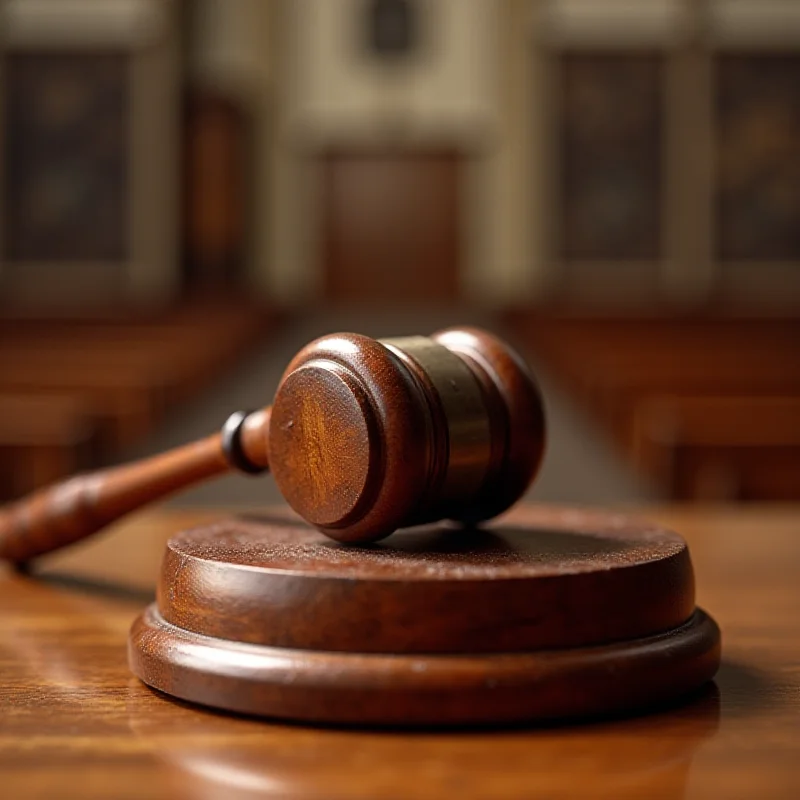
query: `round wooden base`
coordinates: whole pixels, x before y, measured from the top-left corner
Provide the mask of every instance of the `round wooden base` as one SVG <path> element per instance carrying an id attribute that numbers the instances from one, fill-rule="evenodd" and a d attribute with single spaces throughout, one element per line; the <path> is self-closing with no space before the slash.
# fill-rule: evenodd
<path id="1" fill-rule="evenodd" d="M 316 722 L 391 725 L 494 723 L 552 719 L 639 710 L 677 698 L 710 680 L 719 665 L 719 630 L 711 618 L 694 606 L 693 575 L 687 547 L 678 535 L 612 514 L 534 507 L 518 510 L 480 532 L 441 525 L 401 532 L 376 545 L 357 547 L 334 543 L 295 518 L 282 514 L 251 520 L 234 519 L 176 535 L 168 544 L 156 602 L 135 621 L 130 634 L 129 658 L 132 671 L 147 684 L 182 699 L 238 712 Z"/>
<path id="2" fill-rule="evenodd" d="M 131 634 L 131 664 L 135 673 L 149 685 L 182 699 L 243 713 L 317 722 L 400 725 L 516 722 L 614 713 L 663 703 L 700 686 L 715 673 L 718 659 L 718 630 L 707 614 L 698 610 L 684 626 L 663 634 L 610 645 L 529 653 L 466 655 L 401 655 L 329 653 L 249 645 L 194 634 L 165 623 L 154 604 L 137 619 Z"/>

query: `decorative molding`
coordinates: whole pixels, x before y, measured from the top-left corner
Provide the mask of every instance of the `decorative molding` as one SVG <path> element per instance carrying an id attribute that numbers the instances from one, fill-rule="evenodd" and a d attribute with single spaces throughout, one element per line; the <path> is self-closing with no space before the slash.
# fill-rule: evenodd
<path id="1" fill-rule="evenodd" d="M 668 47 L 682 42 L 690 35 L 693 28 L 693 20 L 684 3 L 679 0 L 565 0 L 537 0 L 531 17 L 536 39 L 544 44 L 572 48 L 593 48 Z"/>
<path id="2" fill-rule="evenodd" d="M 275 3 L 271 0 L 195 0 L 189 17 L 190 25 L 188 40 L 188 63 L 189 77 L 195 82 L 248 100 L 255 105 L 262 101 L 263 95 L 269 91 L 271 59 L 270 22 Z"/>
<path id="3" fill-rule="evenodd" d="M 167 32 L 169 25 L 169 0 L 5 0 L 0 7 L 0 27 L 4 44 L 29 47 L 76 47 L 85 48 L 99 45 L 105 47 L 140 47 L 151 44 Z"/>
<path id="4" fill-rule="evenodd" d="M 387 64 L 365 56 L 361 33 L 364 4 L 361 0 L 292 0 L 287 36 L 291 37 L 291 85 L 287 87 L 280 137 L 303 148 L 322 149 L 343 141 L 391 141 L 428 143 L 445 141 L 471 150 L 492 133 L 497 121 L 496 59 L 498 11 L 495 4 L 480 0 L 439 0 L 427 4 L 425 11 L 427 21 L 425 45 L 414 57 Z"/>
<path id="5" fill-rule="evenodd" d="M 800 43 L 800 2 L 796 0 L 709 0 L 708 13 L 708 30 L 711 41 L 714 45 L 722 47 L 762 49 L 796 48 Z"/>

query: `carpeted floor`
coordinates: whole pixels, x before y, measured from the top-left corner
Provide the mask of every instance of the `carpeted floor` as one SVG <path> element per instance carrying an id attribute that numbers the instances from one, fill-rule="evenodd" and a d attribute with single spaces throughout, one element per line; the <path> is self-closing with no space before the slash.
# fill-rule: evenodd
<path id="1" fill-rule="evenodd" d="M 275 332 L 242 362 L 234 366 L 212 389 L 186 407 L 151 438 L 126 457 L 136 457 L 151 454 L 207 434 L 218 428 L 232 410 L 261 407 L 269 402 L 286 363 L 302 345 L 322 334 L 350 330 L 377 337 L 426 333 L 454 324 L 472 324 L 490 328 L 503 335 L 504 331 L 486 314 L 418 310 L 401 312 L 332 311 L 328 309 L 297 318 Z M 632 474 L 614 453 L 608 441 L 578 410 L 534 361 L 532 365 L 539 378 L 547 406 L 549 439 L 547 452 L 541 472 L 530 492 L 531 498 L 546 502 L 613 505 L 641 503 L 658 499 L 653 489 Z M 214 481 L 173 498 L 170 504 L 181 506 L 255 507 L 280 502 L 280 496 L 268 477 L 252 477 L 235 475 Z"/>

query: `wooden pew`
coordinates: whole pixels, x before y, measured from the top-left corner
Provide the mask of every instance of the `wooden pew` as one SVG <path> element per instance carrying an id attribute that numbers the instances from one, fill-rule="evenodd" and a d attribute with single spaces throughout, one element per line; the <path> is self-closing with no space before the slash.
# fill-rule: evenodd
<path id="1" fill-rule="evenodd" d="M 107 451 L 113 452 L 133 444 L 149 432 L 166 407 L 164 395 L 164 381 L 160 373 L 150 368 L 115 362 L 81 364 L 61 360 L 55 352 L 50 358 L 14 361 L 0 359 L 0 392 L 25 393 L 29 394 L 76 393 L 89 397 L 95 420 L 103 433 Z"/>
<path id="2" fill-rule="evenodd" d="M 178 310 L 163 318 L 140 320 L 54 320 L 18 319 L 0 321 L 0 388 L 16 391 L 78 391 L 83 389 L 91 395 L 99 419 L 110 434 L 109 449 L 113 451 L 131 444 L 149 431 L 170 406 L 183 402 L 205 386 L 229 366 L 265 327 L 265 318 L 255 311 L 222 305 L 218 306 L 197 306 Z"/>
<path id="3" fill-rule="evenodd" d="M 756 499 L 779 501 L 800 501 L 800 397 L 665 396 L 650 398 L 636 408 L 633 419 L 630 454 L 635 465 L 644 472 L 656 478 L 675 499 L 724 501 Z"/>
<path id="4" fill-rule="evenodd" d="M 645 471 L 660 478 L 674 497 L 796 499 L 798 495 L 794 438 L 796 405 L 800 392 L 800 321 L 791 319 L 744 319 L 722 318 L 688 319 L 587 319 L 516 317 L 511 319 L 519 335 L 594 417 L 610 431 L 624 454 Z M 713 442 L 702 438 L 716 432 Z"/>
<path id="5" fill-rule="evenodd" d="M 531 327 L 528 341 L 533 350 L 545 359 L 556 372 L 582 393 L 597 391 L 608 385 L 612 387 L 623 385 L 643 390 L 667 390 L 678 383 L 699 390 L 723 386 L 735 390 L 747 383 L 773 391 L 783 386 L 794 388 L 800 384 L 800 326 L 768 323 L 763 330 L 751 321 L 740 328 L 729 323 L 701 326 L 675 322 L 670 327 L 662 322 L 624 325 L 605 321 L 593 324 L 583 321 L 568 324 L 560 320 L 550 325 L 543 323 Z"/>
<path id="6" fill-rule="evenodd" d="M 4 393 L 0 394 L 0 501 L 17 497 L 73 473 L 93 466 L 97 459 L 97 430 L 92 423 L 94 411 L 88 398 L 80 394 L 60 393 L 44 394 Z"/>
<path id="7" fill-rule="evenodd" d="M 190 315 L 186 312 L 168 321 L 146 322 L 49 322 L 25 320 L 0 328 L 0 367 L 7 360 L 46 362 L 56 357 L 63 362 L 77 365 L 82 371 L 93 367 L 100 370 L 110 363 L 118 366 L 124 364 L 139 372 L 148 369 L 158 374 L 160 388 L 169 403 L 180 402 L 194 394 L 227 367 L 265 327 L 265 319 L 257 314 L 223 309 L 215 313 Z"/>
<path id="8" fill-rule="evenodd" d="M 147 435 L 171 407 L 186 401 L 241 357 L 242 351 L 266 330 L 268 319 L 258 312 L 229 302 L 197 303 L 146 318 L 141 317 L 72 319 L 0 318 L 0 399 L 0 415 L 0 495 L 19 494 L 78 469 L 96 466 Z"/>

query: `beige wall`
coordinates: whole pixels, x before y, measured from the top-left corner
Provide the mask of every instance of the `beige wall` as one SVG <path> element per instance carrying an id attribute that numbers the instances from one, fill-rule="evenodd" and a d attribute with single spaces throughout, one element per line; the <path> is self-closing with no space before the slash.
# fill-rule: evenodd
<path id="1" fill-rule="evenodd" d="M 420 50 L 411 60 L 397 64 L 381 64 L 364 52 L 360 13 L 364 6 L 363 0 L 293 0 L 287 19 L 287 35 L 292 43 L 290 64 L 294 78 L 293 91 L 285 109 L 285 124 L 291 135 L 302 137 L 305 142 L 323 146 L 332 140 L 359 140 L 398 136 L 411 139 L 446 138 L 469 147 L 492 131 L 496 112 L 494 55 L 496 4 L 482 0 L 429 0 L 420 4 L 422 11 Z"/>
<path id="2" fill-rule="evenodd" d="M 319 285 L 317 187 L 314 157 L 331 145 L 369 146 L 389 142 L 412 148 L 432 144 L 456 147 L 466 155 L 463 182 L 464 293 L 485 299 L 495 284 L 487 275 L 487 265 L 496 261 L 492 250 L 502 238 L 494 233 L 495 217 L 502 213 L 492 201 L 504 138 L 498 57 L 501 47 L 501 4 L 484 0 L 431 0 L 423 5 L 421 51 L 405 64 L 378 64 L 364 52 L 358 29 L 360 0 L 296 0 L 285 5 L 281 90 L 273 162 L 272 245 L 269 255 L 268 285 L 272 294 L 289 301 L 313 294 Z"/>
<path id="3" fill-rule="evenodd" d="M 193 64 L 198 79 L 236 87 L 260 112 L 259 175 L 258 219 L 252 275 L 255 283 L 271 297 L 287 304 L 313 297 L 320 286 L 318 193 L 315 157 L 331 145 L 369 146 L 389 142 L 409 147 L 435 145 L 455 146 L 465 154 L 463 184 L 464 293 L 487 303 L 516 297 L 529 281 L 530 190 L 519 174 L 528 169 L 529 127 L 526 120 L 530 110 L 525 83 L 528 4 L 525 0 L 428 0 L 424 5 L 421 51 L 406 64 L 386 65 L 373 62 L 359 47 L 358 11 L 362 0 L 201 0 Z"/>

